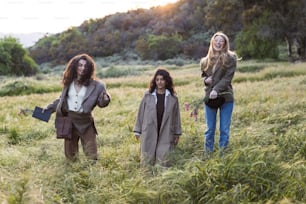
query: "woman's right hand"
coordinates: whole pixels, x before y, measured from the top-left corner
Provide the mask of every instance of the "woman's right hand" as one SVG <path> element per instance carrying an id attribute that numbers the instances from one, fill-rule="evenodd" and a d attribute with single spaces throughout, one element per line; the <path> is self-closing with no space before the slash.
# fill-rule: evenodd
<path id="1" fill-rule="evenodd" d="M 210 85 L 212 82 L 212 76 L 208 76 L 210 77 L 204 78 L 204 83 L 208 85 Z"/>
<path id="2" fill-rule="evenodd" d="M 47 107 L 47 106 L 43 108 L 42 109 L 42 113 L 43 113 L 48 110 Z"/>

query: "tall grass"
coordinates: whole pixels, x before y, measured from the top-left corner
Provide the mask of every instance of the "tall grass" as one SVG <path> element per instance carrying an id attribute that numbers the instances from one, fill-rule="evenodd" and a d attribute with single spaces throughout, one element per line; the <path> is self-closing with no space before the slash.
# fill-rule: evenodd
<path id="1" fill-rule="evenodd" d="M 48 123 L 41 122 L 31 117 L 31 114 L 20 114 L 20 109 L 32 109 L 36 106 L 44 106 L 60 95 L 59 76 L 49 75 L 24 79 L 34 87 L 28 92 L 20 92 L 20 96 L 6 94 L 0 98 L 0 199 L 1 203 L 123 203 L 306 203 L 306 144 L 305 140 L 306 130 L 306 75 L 305 64 L 249 62 L 238 62 L 238 67 L 234 80 L 235 102 L 230 141 L 230 147 L 224 154 L 220 154 L 216 145 L 216 152 L 208 159 L 203 152 L 204 139 L 203 135 L 205 127 L 203 106 L 200 106 L 198 120 L 190 116 L 191 109 L 185 111 L 184 104 L 190 103 L 192 107 L 204 96 L 203 88 L 198 65 L 194 64 L 179 67 L 167 66 L 173 76 L 181 107 L 182 126 L 184 132 L 177 147 L 172 156 L 173 166 L 166 170 L 160 167 L 142 168 L 139 164 L 139 145 L 132 132 L 139 103 L 151 77 L 154 72 L 154 67 L 149 68 L 137 67 L 142 71 L 134 75 L 103 79 L 112 97 L 112 103 L 106 109 L 95 109 L 94 114 L 98 135 L 99 160 L 93 166 L 80 150 L 80 161 L 72 164 L 66 163 L 63 151 L 63 141 L 55 139 L 54 128 L 54 114 Z M 3 94 L 8 84 L 23 83 L 19 79 L 9 78 L 0 88 Z M 48 85 L 56 87 L 53 91 L 38 93 L 34 90 L 47 89 Z"/>

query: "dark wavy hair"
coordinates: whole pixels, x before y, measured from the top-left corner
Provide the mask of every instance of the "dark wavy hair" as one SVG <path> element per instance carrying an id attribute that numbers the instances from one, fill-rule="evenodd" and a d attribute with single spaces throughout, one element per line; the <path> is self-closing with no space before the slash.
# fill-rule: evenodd
<path id="1" fill-rule="evenodd" d="M 163 76 L 163 80 L 164 78 L 166 82 L 166 90 L 167 88 L 170 92 L 172 96 L 173 95 L 176 93 L 174 87 L 173 79 L 170 74 L 165 68 L 161 67 L 159 69 L 158 67 L 153 77 L 150 82 L 149 87 L 149 92 L 152 93 L 156 88 L 156 83 L 155 81 L 157 76 L 159 75 Z"/>
<path id="2" fill-rule="evenodd" d="M 77 78 L 77 70 L 79 61 L 82 59 L 86 61 L 85 69 L 86 69 L 85 73 L 79 81 L 79 83 L 80 83 L 86 86 L 89 85 L 90 80 L 95 79 L 96 77 L 95 70 L 96 72 L 96 66 L 94 61 L 92 57 L 87 54 L 80 54 L 75 56 L 68 62 L 68 63 L 64 72 L 64 75 L 62 80 L 62 84 L 65 86 L 67 86 L 72 83 L 73 80 Z"/>

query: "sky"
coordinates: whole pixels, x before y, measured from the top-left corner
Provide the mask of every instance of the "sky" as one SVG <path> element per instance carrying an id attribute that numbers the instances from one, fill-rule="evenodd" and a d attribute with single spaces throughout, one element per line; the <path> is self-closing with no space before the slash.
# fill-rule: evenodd
<path id="1" fill-rule="evenodd" d="M 103 18 L 104 16 L 118 12 L 124 12 L 139 8 L 150 8 L 154 6 L 177 2 L 179 0 L 0 0 L 0 6 L 1 10 L 0 15 L 0 33 L 24 33 L 24 34 L 36 32 L 49 33 L 58 33 L 66 30 L 73 26 L 79 26 L 86 20 L 90 19 Z"/>

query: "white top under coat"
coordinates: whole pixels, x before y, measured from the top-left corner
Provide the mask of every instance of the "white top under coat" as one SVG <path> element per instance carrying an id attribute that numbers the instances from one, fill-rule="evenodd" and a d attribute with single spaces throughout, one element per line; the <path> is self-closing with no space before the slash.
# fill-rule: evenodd
<path id="1" fill-rule="evenodd" d="M 70 85 L 69 89 L 68 94 L 67 100 L 68 106 L 69 111 L 79 112 L 83 112 L 82 104 L 87 90 L 87 88 L 86 86 L 82 86 L 78 93 L 77 91 L 76 91 L 74 82 L 73 81 Z"/>

